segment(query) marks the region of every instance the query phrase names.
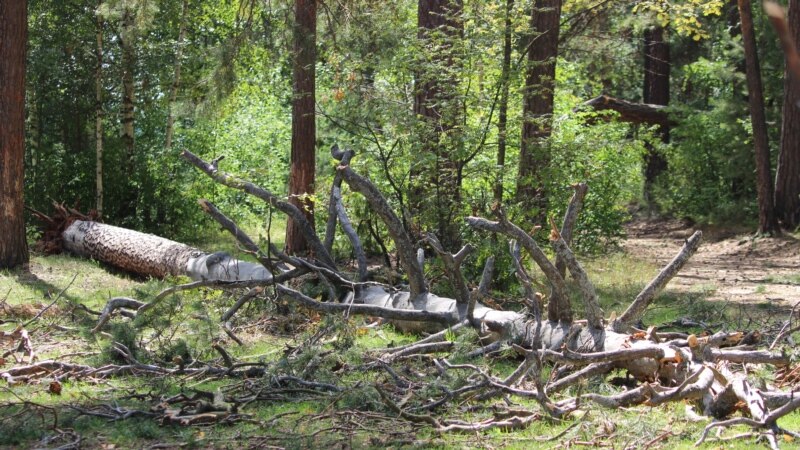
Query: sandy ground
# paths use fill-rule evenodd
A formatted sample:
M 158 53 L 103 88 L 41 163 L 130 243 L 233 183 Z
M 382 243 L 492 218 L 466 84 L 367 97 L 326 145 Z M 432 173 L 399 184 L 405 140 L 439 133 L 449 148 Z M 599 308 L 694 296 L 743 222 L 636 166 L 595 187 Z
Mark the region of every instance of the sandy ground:
M 756 304 L 768 302 L 774 306 L 791 307 L 800 301 L 800 240 L 789 236 L 774 238 L 753 238 L 753 234 L 739 233 L 728 230 L 706 229 L 704 233 L 702 245 L 688 264 L 670 283 L 668 288 L 680 291 L 704 291 L 710 293 L 709 300 L 715 300 Z M 677 220 L 656 221 L 636 221 L 628 225 L 628 236 L 623 245 L 626 252 L 633 257 L 663 265 L 675 256 L 687 238 L 696 230 Z

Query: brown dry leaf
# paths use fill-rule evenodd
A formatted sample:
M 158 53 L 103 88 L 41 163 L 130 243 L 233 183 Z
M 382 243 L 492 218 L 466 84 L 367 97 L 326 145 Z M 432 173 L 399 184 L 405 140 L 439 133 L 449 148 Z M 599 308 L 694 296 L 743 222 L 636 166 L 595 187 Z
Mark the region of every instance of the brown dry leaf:
M 631 337 L 636 340 L 644 340 L 646 337 L 646 333 L 642 331 L 640 331 L 632 334 Z
M 48 389 L 51 394 L 57 395 L 61 395 L 62 391 L 62 385 L 59 381 L 55 380 L 56 381 L 52 381 L 49 385 L 49 389 Z
M 0 357 L 0 366 L 4 366 L 6 364 L 6 360 L 5 359 Z
M 356 334 L 359 336 L 363 336 L 367 334 L 369 331 L 369 329 L 365 327 L 359 327 L 357 330 Z

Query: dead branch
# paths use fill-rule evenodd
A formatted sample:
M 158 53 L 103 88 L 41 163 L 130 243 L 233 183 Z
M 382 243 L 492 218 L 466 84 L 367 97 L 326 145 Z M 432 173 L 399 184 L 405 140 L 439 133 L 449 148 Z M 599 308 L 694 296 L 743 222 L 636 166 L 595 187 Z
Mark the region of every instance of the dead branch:
M 560 234 L 567 246 L 571 245 L 574 230 L 578 217 L 583 206 L 583 202 L 588 190 L 588 184 L 581 182 L 571 186 L 575 191 L 566 210 Z M 566 264 L 560 256 L 557 256 L 556 263 L 557 268 L 562 277 L 566 277 Z
M 619 120 L 623 122 L 636 123 L 643 123 L 653 125 L 664 125 L 670 123 L 670 119 L 663 105 L 658 105 L 632 102 L 606 95 L 601 95 L 583 103 L 581 107 L 588 107 L 600 111 L 611 110 L 619 113 Z
M 334 202 L 334 206 L 342 229 L 349 239 L 353 248 L 357 263 L 358 269 L 357 281 L 365 281 L 367 277 L 367 259 L 360 240 L 350 220 L 344 207 L 340 189 L 337 187 L 333 187 L 331 197 Z
M 572 311 L 563 278 L 531 236 L 514 224 L 508 221 L 500 205 L 495 205 L 494 211 L 499 220 L 494 222 L 478 217 L 469 217 L 465 220 L 472 227 L 481 230 L 504 234 L 516 240 L 524 247 L 544 273 L 551 285 L 551 292 L 548 310 L 548 320 L 553 321 L 560 321 L 566 323 L 571 323 L 573 319 Z
M 145 305 L 145 303 L 128 297 L 116 297 L 111 299 L 110 299 L 102 311 L 97 324 L 91 331 L 93 333 L 97 333 L 110 319 L 113 312 L 118 309 L 128 309 L 137 310 Z
M 550 239 L 559 259 L 564 262 L 573 278 L 579 285 L 582 295 L 585 308 L 586 319 L 590 327 L 597 329 L 601 329 L 604 327 L 603 318 L 604 313 L 599 304 L 599 300 L 594 286 L 589 279 L 587 274 L 570 249 L 565 240 L 559 233 L 553 222 L 553 226 Z
M 444 250 L 440 242 L 433 233 L 427 233 L 426 239 L 442 261 L 448 278 L 454 286 L 457 304 L 470 304 L 470 292 L 467 286 L 461 270 L 461 265 L 468 254 L 475 250 L 471 245 L 467 244 L 455 255 Z
M 336 206 L 336 200 L 334 197 L 334 189 L 341 189 L 342 179 L 340 172 L 336 171 L 334 175 L 329 202 L 328 211 L 328 217 L 326 223 L 326 229 L 324 241 L 325 248 L 332 254 L 333 243 L 335 238 L 336 224 L 338 213 Z M 331 155 L 336 161 L 340 161 L 340 165 L 349 165 L 350 161 L 355 154 L 353 150 L 348 149 L 344 150 L 340 150 L 337 144 L 331 147 Z
M 344 207 L 341 193 L 342 175 L 336 171 L 332 185 L 329 201 L 328 214 L 324 244 L 329 253 L 332 254 L 333 243 L 335 236 L 336 224 L 337 218 L 344 232 L 350 241 L 355 255 L 358 267 L 358 281 L 365 281 L 367 274 L 367 265 L 366 256 L 359 238 L 352 224 Z M 356 152 L 349 150 L 339 150 L 338 146 L 334 145 L 331 149 L 331 155 L 335 160 L 340 161 L 340 165 L 349 165 L 350 161 Z
M 702 231 L 696 231 L 685 243 L 683 247 L 675 257 L 644 289 L 631 304 L 625 312 L 612 323 L 612 329 L 618 332 L 623 332 L 631 325 L 640 319 L 654 298 L 666 285 L 682 268 L 698 248 L 702 237 Z
M 342 177 L 354 191 L 359 192 L 365 199 L 373 210 L 383 221 L 386 225 L 390 235 L 395 242 L 399 259 L 409 279 L 409 287 L 412 299 L 427 291 L 422 269 L 416 258 L 415 251 L 410 238 L 401 221 L 391 208 L 386 200 L 370 181 L 355 173 L 349 165 L 340 165 L 337 169 L 342 175 Z
M 314 251 L 315 257 L 324 265 L 332 269 L 336 267 L 332 258 L 327 250 L 314 231 L 314 227 L 310 224 L 301 210 L 292 204 L 281 199 L 265 189 L 227 173 L 219 171 L 216 165 L 208 163 L 187 150 L 183 150 L 181 156 L 215 181 L 226 186 L 242 191 L 261 199 L 292 218 L 301 230 L 306 240 Z

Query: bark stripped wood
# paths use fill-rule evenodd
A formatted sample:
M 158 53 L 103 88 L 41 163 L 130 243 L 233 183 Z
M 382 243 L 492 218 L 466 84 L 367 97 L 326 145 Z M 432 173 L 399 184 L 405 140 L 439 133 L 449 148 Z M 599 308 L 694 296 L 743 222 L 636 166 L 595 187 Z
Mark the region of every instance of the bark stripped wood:
M 262 265 L 273 273 L 278 272 L 278 269 L 273 261 L 268 257 L 262 254 L 260 249 L 250 237 L 246 234 L 231 220 L 226 216 L 212 203 L 205 199 L 199 199 L 198 203 L 205 213 L 212 217 L 242 245 L 244 246 L 245 250 L 255 257 Z
M 456 301 L 457 304 L 469 304 L 471 299 L 470 292 L 465 280 L 461 271 L 461 265 L 468 254 L 474 251 L 474 247 L 468 244 L 462 247 L 457 254 L 454 255 L 444 250 L 442 245 L 433 233 L 428 233 L 425 238 L 443 262 L 445 273 L 455 289 Z
M 562 236 L 558 231 L 553 223 L 553 227 L 551 233 L 551 242 L 558 256 L 564 263 L 579 286 L 581 291 L 585 308 L 586 319 L 590 327 L 597 329 L 601 329 L 604 327 L 603 312 L 599 304 L 599 299 L 594 286 L 589 279 L 587 274 L 575 257 Z
M 522 286 L 525 293 L 525 297 L 528 301 L 527 305 L 538 323 L 541 319 L 541 307 L 540 300 L 533 289 L 530 277 L 524 268 L 521 261 L 521 251 L 519 243 L 513 239 L 509 243 L 509 250 L 515 269 L 515 275 Z
M 670 263 L 652 280 L 636 298 L 622 315 L 617 318 L 612 324 L 612 329 L 618 332 L 622 332 L 640 319 L 643 315 L 648 307 L 655 297 L 666 285 L 682 268 L 698 248 L 702 238 L 702 231 L 696 231 L 685 243 L 683 247 Z
M 578 217 L 582 208 L 585 197 L 588 191 L 588 186 L 584 181 L 571 186 L 574 192 L 566 211 L 560 233 L 564 241 L 568 246 L 571 245 L 574 232 Z M 557 256 L 555 265 L 562 277 L 566 277 L 566 264 L 560 256 Z
M 315 311 L 326 312 L 330 313 L 335 312 L 347 312 L 351 314 L 366 315 L 381 317 L 392 320 L 429 322 L 446 325 L 452 325 L 459 322 L 459 318 L 455 311 L 449 313 L 445 312 L 404 309 L 399 309 L 388 307 L 381 307 L 373 305 L 357 304 L 346 304 L 326 302 L 324 303 L 313 299 L 295 290 L 286 287 L 282 285 L 276 285 L 277 291 L 285 296 L 284 298 L 290 299 L 300 305 Z
M 331 198 L 334 202 L 334 206 L 340 225 L 350 241 L 356 258 L 358 271 L 357 281 L 365 281 L 367 278 L 367 259 L 359 237 L 348 216 L 343 204 L 340 188 L 334 187 L 332 190 Z
M 550 261 L 531 236 L 507 219 L 503 210 L 499 205 L 495 205 L 494 212 L 499 222 L 493 222 L 483 218 L 475 217 L 466 218 L 467 223 L 472 227 L 481 230 L 504 234 L 518 241 L 524 247 L 544 273 L 551 285 L 551 291 L 548 309 L 548 320 L 553 321 L 559 321 L 571 324 L 573 317 L 572 312 L 563 277 L 559 274 L 557 269 Z
M 217 166 L 218 160 L 211 163 L 206 162 L 189 151 L 184 149 L 182 156 L 189 162 L 217 182 L 231 188 L 240 190 L 261 199 L 293 219 L 294 223 L 299 227 L 314 253 L 314 257 L 330 268 L 335 268 L 335 263 L 323 244 L 317 236 L 313 226 L 306 218 L 304 212 L 294 205 L 281 199 L 265 189 L 227 173 L 220 171 Z
M 331 193 L 329 198 L 328 215 L 326 223 L 326 230 L 324 240 L 324 246 L 331 255 L 333 251 L 333 243 L 335 238 L 336 224 L 338 213 L 334 196 L 334 188 L 341 189 L 342 177 L 340 173 L 336 170 L 332 184 Z M 340 150 L 337 144 L 331 147 L 331 155 L 333 159 L 340 162 L 340 165 L 349 165 L 350 161 L 355 154 L 353 150 L 348 149 L 344 150 Z
M 401 221 L 391 208 L 388 203 L 372 183 L 354 172 L 350 166 L 341 165 L 336 169 L 341 173 L 343 178 L 353 190 L 359 192 L 369 204 L 375 213 L 384 221 L 391 236 L 395 242 L 400 262 L 408 277 L 411 297 L 415 298 L 427 291 L 422 269 L 416 258 L 414 247 L 408 234 L 404 228 Z

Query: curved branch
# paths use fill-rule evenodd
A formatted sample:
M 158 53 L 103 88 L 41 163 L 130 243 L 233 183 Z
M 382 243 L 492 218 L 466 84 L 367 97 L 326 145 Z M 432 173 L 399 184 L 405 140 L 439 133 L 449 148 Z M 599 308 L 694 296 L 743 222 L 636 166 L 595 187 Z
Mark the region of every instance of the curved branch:
M 392 210 L 388 203 L 375 186 L 365 178 L 355 173 L 350 166 L 340 165 L 337 169 L 343 178 L 354 191 L 358 192 L 363 196 L 375 213 L 379 215 L 387 227 L 388 231 L 395 243 L 399 259 L 408 276 L 411 296 L 415 298 L 426 291 L 424 275 L 416 257 L 416 253 L 412 244 L 411 240 L 397 215 Z
M 564 279 L 560 274 L 555 266 L 551 263 L 532 237 L 517 226 L 508 220 L 500 207 L 495 207 L 495 213 L 500 221 L 495 222 L 479 217 L 467 217 L 466 222 L 473 228 L 504 234 L 518 241 L 526 250 L 541 269 L 551 284 L 551 293 L 548 310 L 548 320 L 553 321 L 559 321 L 567 323 L 571 323 L 573 319 L 572 309 L 566 291 Z
M 317 236 L 313 226 L 305 217 L 302 211 L 295 206 L 281 199 L 265 189 L 227 173 L 219 171 L 216 160 L 209 164 L 188 150 L 183 150 L 181 156 L 215 181 L 228 187 L 242 191 L 261 199 L 290 217 L 301 228 L 303 235 L 313 250 L 317 259 L 323 264 L 335 270 L 335 263 L 326 248 Z

